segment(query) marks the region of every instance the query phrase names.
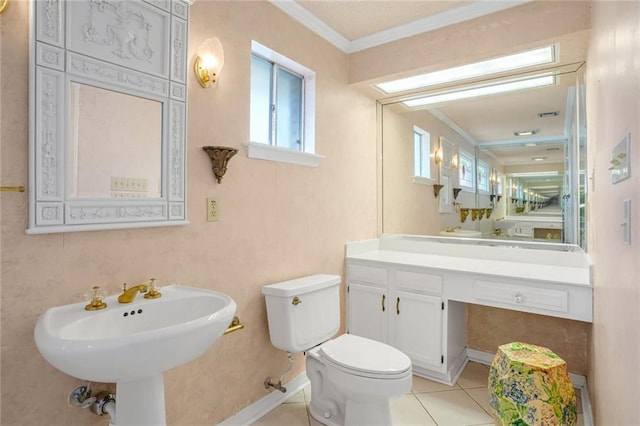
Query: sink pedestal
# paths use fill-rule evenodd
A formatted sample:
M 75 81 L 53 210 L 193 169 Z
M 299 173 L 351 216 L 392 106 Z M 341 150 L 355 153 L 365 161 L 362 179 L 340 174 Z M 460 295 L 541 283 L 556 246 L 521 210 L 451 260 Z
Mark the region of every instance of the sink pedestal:
M 163 376 L 160 374 L 147 378 L 139 379 L 134 381 L 120 382 L 116 382 L 116 419 L 111 419 L 112 426 L 162 426 L 166 425 L 166 421 Z

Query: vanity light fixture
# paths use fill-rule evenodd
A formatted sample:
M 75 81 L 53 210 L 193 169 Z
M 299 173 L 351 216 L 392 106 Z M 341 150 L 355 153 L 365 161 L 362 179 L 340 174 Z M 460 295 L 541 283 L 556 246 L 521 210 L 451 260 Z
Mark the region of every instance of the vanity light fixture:
M 204 146 L 203 149 L 208 155 L 212 165 L 212 169 L 217 182 L 220 183 L 227 170 L 228 161 L 238 152 L 238 149 L 228 147 L 216 146 Z
M 510 92 L 546 86 L 554 85 L 556 81 L 555 76 L 548 74 L 537 74 L 539 75 L 524 79 L 508 80 L 501 83 L 476 86 L 472 86 L 465 89 L 437 93 L 406 100 L 401 102 L 407 107 L 412 108 L 459 100 Z
M 388 94 L 423 88 L 440 84 L 465 80 L 507 72 L 540 65 L 556 63 L 556 45 L 551 45 L 545 47 L 483 61 L 419 75 L 376 84 L 374 86 Z
M 222 44 L 218 38 L 213 37 L 205 40 L 199 47 L 196 52 L 196 56 L 194 68 L 196 78 L 203 88 L 207 88 L 215 85 L 219 77 L 221 70 L 224 65 L 224 52 Z

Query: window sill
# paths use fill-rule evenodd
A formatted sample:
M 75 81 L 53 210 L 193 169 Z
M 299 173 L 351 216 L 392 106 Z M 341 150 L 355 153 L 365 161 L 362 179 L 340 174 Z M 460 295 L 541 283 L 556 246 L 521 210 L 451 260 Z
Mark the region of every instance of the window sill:
M 413 176 L 412 179 L 413 183 L 417 184 L 428 185 L 434 185 L 437 181 L 433 179 L 420 176 Z
M 288 149 L 255 142 L 248 142 L 246 145 L 248 158 L 280 162 L 310 167 L 318 167 L 321 160 L 325 158 L 324 156 L 310 153 L 295 151 Z

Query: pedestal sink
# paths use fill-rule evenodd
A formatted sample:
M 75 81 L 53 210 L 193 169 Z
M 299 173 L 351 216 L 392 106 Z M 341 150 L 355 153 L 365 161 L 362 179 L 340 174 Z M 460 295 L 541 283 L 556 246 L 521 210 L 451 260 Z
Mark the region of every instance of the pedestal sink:
M 157 299 L 146 299 L 140 294 L 131 304 L 118 304 L 117 295 L 106 298 L 107 308 L 97 311 L 84 310 L 85 302 L 50 308 L 39 317 L 34 332 L 35 342 L 41 354 L 52 366 L 69 375 L 86 381 L 116 383 L 116 419 L 110 420 L 114 426 L 156 426 L 166 424 L 162 372 L 193 360 L 203 354 L 224 332 L 231 322 L 236 310 L 236 304 L 230 296 L 214 291 L 177 285 L 162 287 L 162 297 Z

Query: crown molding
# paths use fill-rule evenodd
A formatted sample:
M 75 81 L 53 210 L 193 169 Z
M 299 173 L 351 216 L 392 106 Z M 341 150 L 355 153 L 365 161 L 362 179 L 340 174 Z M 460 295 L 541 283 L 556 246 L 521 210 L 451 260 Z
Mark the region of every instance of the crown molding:
M 303 7 L 295 0 L 268 0 L 274 5 L 306 27 L 326 40 L 345 53 L 353 53 L 380 45 L 469 20 L 494 13 L 531 2 L 532 0 L 509 0 L 505 1 L 485 0 L 479 0 L 464 6 L 446 11 L 401 25 L 397 26 L 354 40 L 350 40 L 343 36 Z

